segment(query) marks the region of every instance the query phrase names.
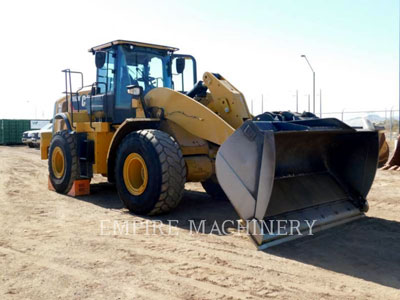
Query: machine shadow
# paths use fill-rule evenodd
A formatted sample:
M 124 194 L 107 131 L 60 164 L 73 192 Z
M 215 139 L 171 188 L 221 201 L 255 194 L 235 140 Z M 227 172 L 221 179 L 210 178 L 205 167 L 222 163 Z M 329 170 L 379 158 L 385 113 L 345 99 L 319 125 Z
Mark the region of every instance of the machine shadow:
M 189 190 L 185 190 L 185 192 L 181 202 L 178 207 L 168 214 L 154 217 L 146 217 L 152 219 L 159 220 L 166 224 L 170 220 L 174 220 L 178 221 L 176 225 L 177 227 L 188 230 L 193 230 L 194 226 L 198 227 L 202 221 L 204 224 L 204 233 L 209 234 L 223 235 L 231 228 L 238 228 L 236 223 L 239 219 L 239 218 L 228 199 L 214 199 L 204 192 Z M 226 232 L 221 232 L 223 227 Z M 219 228 L 220 232 L 217 230 L 213 230 L 213 229 Z M 217 227 L 213 227 L 216 223 Z
M 314 236 L 296 240 L 265 250 L 265 252 L 271 254 L 340 273 L 348 275 L 390 287 L 400 289 L 400 222 L 392 221 L 373 217 L 367 217 L 321 232 L 316 233 Z
M 366 280 L 390 287 L 400 289 L 400 223 L 373 217 L 366 217 L 340 226 L 317 233 L 313 236 L 306 237 L 273 247 L 263 251 L 269 254 L 278 256 Z M 166 215 L 154 216 L 140 216 L 151 221 L 157 220 L 169 225 L 184 229 L 190 230 L 190 219 L 198 226 L 200 221 L 205 220 L 205 233 L 218 234 L 212 230 L 212 226 L 215 221 L 220 226 L 226 220 L 236 221 L 238 217 L 229 201 L 221 199 L 213 199 L 204 192 L 190 190 L 186 190 L 179 206 L 174 210 Z M 109 209 L 120 209 L 130 214 L 124 207 L 119 198 L 114 185 L 107 183 L 91 184 L 91 196 L 76 197 L 81 200 Z M 224 229 L 229 230 L 237 225 L 228 223 Z
M 229 201 L 224 199 L 214 199 L 204 192 L 185 189 L 184 195 L 179 205 L 174 210 L 167 214 L 154 216 L 139 216 L 147 220 L 160 221 L 166 224 L 180 228 L 189 230 L 193 224 L 197 227 L 201 221 L 205 220 L 204 233 L 219 234 L 215 231 L 212 231 L 213 224 L 217 223 L 219 228 L 222 228 L 223 221 L 228 220 L 237 221 L 238 217 Z M 124 209 L 124 205 L 119 198 L 114 184 L 103 182 L 101 183 L 91 184 L 91 191 L 89 196 L 79 196 L 74 198 L 108 209 Z M 237 225 L 230 222 L 223 225 L 226 230 L 237 227 Z M 127 214 L 131 214 L 128 210 L 125 210 Z
M 83 201 L 105 208 L 110 209 L 123 209 L 124 205 L 119 198 L 116 190 L 115 185 L 107 182 L 100 182 L 102 183 L 90 184 L 90 195 L 84 196 L 78 196 L 73 198 Z

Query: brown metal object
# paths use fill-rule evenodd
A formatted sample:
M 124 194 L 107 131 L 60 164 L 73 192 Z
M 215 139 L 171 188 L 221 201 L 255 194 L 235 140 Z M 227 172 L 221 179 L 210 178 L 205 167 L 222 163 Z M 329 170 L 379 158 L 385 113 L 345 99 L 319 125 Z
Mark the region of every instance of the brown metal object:
M 395 150 L 391 158 L 387 164 L 381 169 L 386 170 L 400 170 L 400 136 L 399 136 L 397 141 L 397 145 Z
M 388 162 L 389 156 L 389 146 L 388 146 L 384 132 L 379 131 L 379 155 L 378 168 L 384 167 L 387 162 Z

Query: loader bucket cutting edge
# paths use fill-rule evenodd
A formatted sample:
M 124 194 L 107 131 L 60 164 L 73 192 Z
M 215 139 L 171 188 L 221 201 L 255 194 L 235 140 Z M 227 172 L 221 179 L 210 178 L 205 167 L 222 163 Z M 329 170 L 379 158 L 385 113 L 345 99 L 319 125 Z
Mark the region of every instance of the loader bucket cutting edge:
M 309 230 L 309 225 L 313 224 L 312 232 L 345 223 L 363 216 L 368 207 L 366 197 L 371 187 L 377 168 L 379 148 L 378 133 L 370 131 L 358 132 L 336 119 L 314 119 L 288 122 L 269 122 L 247 121 L 239 128 L 221 145 L 216 157 L 216 172 L 219 183 L 231 202 L 240 218 L 247 221 L 250 235 L 262 249 L 305 235 Z M 273 223 L 279 221 L 297 225 L 298 230 L 287 228 L 281 232 Z

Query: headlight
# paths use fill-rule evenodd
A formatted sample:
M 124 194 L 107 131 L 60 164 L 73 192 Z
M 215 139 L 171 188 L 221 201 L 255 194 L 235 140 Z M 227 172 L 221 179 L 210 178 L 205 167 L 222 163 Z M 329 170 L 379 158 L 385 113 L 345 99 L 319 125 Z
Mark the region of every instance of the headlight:
M 135 96 L 140 96 L 141 94 L 141 88 L 139 87 L 134 87 L 132 91 L 132 94 Z
M 127 85 L 127 90 L 129 94 L 133 95 L 135 98 L 139 98 L 141 97 L 143 92 L 143 88 L 141 86 L 129 85 L 128 87 Z

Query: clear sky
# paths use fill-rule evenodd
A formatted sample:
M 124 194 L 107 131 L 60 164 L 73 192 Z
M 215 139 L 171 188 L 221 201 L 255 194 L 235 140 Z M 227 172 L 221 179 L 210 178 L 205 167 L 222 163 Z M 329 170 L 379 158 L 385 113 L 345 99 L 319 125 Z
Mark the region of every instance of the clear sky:
M 322 88 L 323 111 L 360 110 L 378 110 L 398 108 L 399 58 L 399 1 L 393 0 L 325 0 L 201 1 L 122 1 L 82 1 L 46 1 L 38 0 L 34 1 L 0 1 L 1 48 L 0 52 L 2 60 L 0 73 L 1 91 L 1 101 L 0 118 L 51 118 L 54 101 L 60 97 L 64 87 L 63 68 L 84 71 L 86 85 L 95 81 L 94 56 L 87 51 L 90 47 L 116 39 L 123 39 L 163 44 L 180 48 L 182 53 L 191 54 L 196 57 L 200 79 L 204 71 L 218 72 L 244 93 L 250 107 L 252 98 L 255 113 L 261 112 L 261 94 L 264 94 L 264 110 L 295 110 L 295 90 L 299 90 L 299 111 L 307 110 L 307 95 L 312 93 L 312 73 L 300 54 L 306 54 L 316 72 L 317 99 Z

